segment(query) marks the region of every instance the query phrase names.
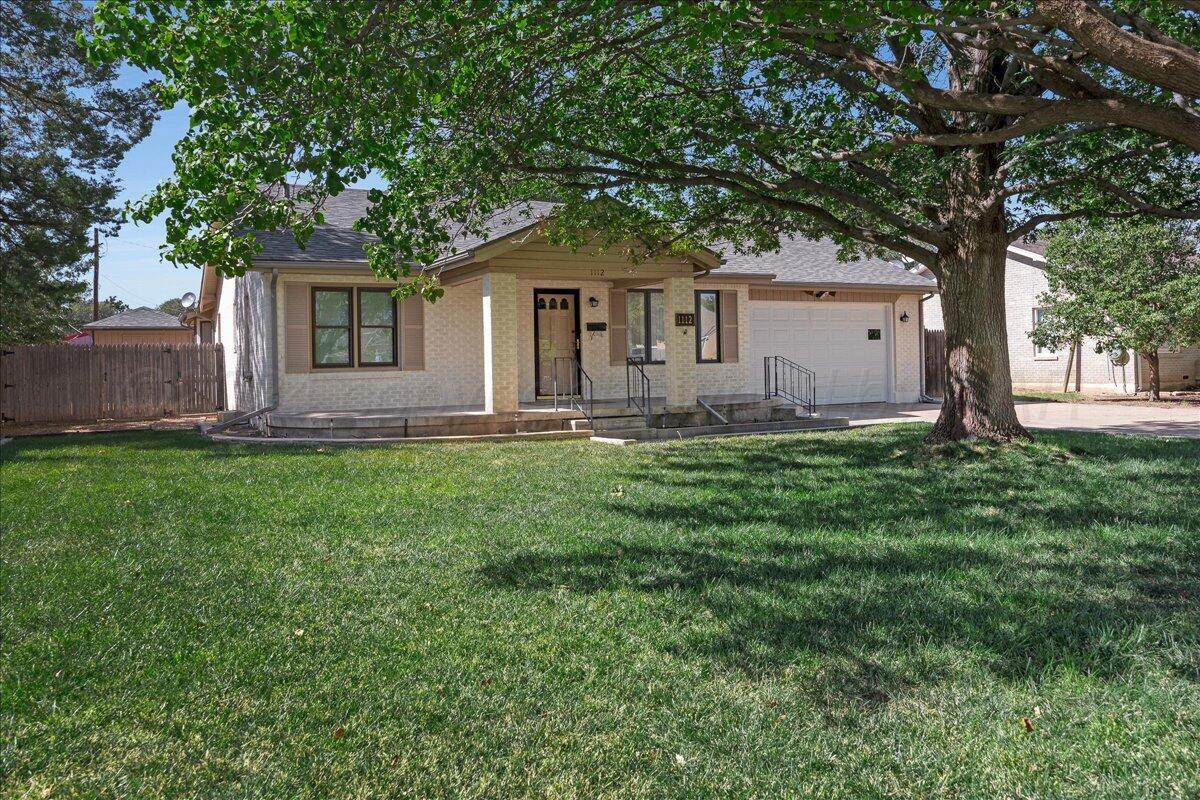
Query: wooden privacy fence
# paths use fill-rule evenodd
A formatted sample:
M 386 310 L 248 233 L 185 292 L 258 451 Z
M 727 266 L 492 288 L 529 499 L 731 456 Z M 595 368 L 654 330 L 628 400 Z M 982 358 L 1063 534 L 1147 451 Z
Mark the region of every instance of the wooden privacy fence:
M 924 330 L 925 394 L 930 397 L 942 397 L 944 392 L 946 355 L 945 350 L 946 335 L 944 330 Z
M 85 422 L 106 419 L 147 419 L 180 414 L 213 412 L 224 408 L 224 360 L 222 344 L 127 344 L 84 347 L 62 344 L 8 346 L 0 350 L 0 422 L 13 423 Z

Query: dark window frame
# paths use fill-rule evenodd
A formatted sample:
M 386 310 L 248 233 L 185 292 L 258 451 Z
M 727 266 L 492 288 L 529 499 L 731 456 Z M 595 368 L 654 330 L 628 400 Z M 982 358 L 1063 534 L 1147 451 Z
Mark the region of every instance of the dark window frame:
M 399 366 L 399 317 L 396 299 L 387 288 L 359 287 L 355 294 L 355 303 L 356 335 L 359 346 L 357 350 L 357 366 L 364 369 L 394 367 Z M 362 362 L 361 334 L 364 329 L 389 329 L 393 332 L 391 337 L 393 354 L 392 360 L 388 362 Z M 391 301 L 392 315 L 392 325 L 388 326 L 376 325 L 367 325 L 363 323 L 361 298 L 364 293 L 379 293 L 386 294 Z
M 651 339 L 652 320 L 650 302 L 650 295 L 661 295 L 665 294 L 662 289 L 629 289 L 626 296 L 636 294 L 642 296 L 643 310 L 643 338 L 645 350 L 647 357 L 643 358 L 642 364 L 666 364 L 665 358 L 660 360 L 649 359 L 648 354 L 652 352 Z M 664 297 L 663 315 L 664 319 L 664 334 L 667 328 L 665 301 Z M 629 347 L 627 338 L 626 351 L 628 358 Z M 628 303 L 625 311 L 628 318 Z
M 707 364 L 722 363 L 721 326 L 721 294 L 719 290 L 695 290 L 695 333 L 696 363 L 701 364 Z M 714 299 L 714 310 L 716 317 L 716 322 L 713 334 L 716 338 L 716 357 L 712 359 L 704 359 L 701 355 L 701 326 L 702 322 L 701 307 L 701 296 L 706 294 L 713 295 Z
M 311 330 L 311 361 L 313 369 L 342 369 L 353 368 L 355 363 L 355 329 L 354 290 L 350 287 L 335 287 L 313 286 L 310 298 Z M 319 363 L 317 357 L 317 337 L 318 331 L 327 329 L 332 330 L 345 330 L 347 334 L 348 348 L 348 358 L 347 362 L 327 363 Z M 317 297 L 318 293 L 339 293 L 346 295 L 348 306 L 347 312 L 348 323 L 344 326 L 317 325 Z

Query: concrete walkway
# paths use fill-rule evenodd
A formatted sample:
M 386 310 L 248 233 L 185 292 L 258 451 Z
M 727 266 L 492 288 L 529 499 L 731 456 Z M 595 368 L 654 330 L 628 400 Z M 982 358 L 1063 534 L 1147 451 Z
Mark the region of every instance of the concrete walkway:
M 1020 421 L 1029 428 L 1070 430 L 1144 436 L 1182 437 L 1200 439 L 1200 406 L 1183 406 L 1176 408 L 1144 407 L 1110 404 L 1017 402 L 1017 410 Z M 941 406 L 934 404 L 875 404 L 825 406 L 818 409 L 822 414 L 849 417 L 851 426 L 857 426 L 890 422 L 935 421 Z

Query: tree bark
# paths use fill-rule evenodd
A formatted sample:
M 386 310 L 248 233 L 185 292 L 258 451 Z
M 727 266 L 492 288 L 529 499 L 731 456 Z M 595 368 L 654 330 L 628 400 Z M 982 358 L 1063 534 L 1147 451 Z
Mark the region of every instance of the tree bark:
M 1147 352 L 1141 354 L 1147 364 L 1149 376 L 1149 399 L 1152 401 L 1158 401 L 1161 397 L 1161 382 L 1159 358 L 1158 350 Z
M 945 386 L 941 411 L 928 440 L 935 443 L 967 439 L 979 439 L 1002 442 L 1031 438 L 1017 418 L 1013 397 L 1006 328 L 1004 282 L 1009 238 L 1001 211 L 983 202 L 986 186 L 995 169 L 998 152 L 995 148 L 975 148 L 950 170 L 944 219 L 948 229 L 948 241 L 937 257 L 946 337 Z
M 1017 418 L 1013 400 L 1004 305 L 1004 283 L 1007 236 L 1002 233 L 998 236 L 982 236 L 960 241 L 959 247 L 943 256 L 941 288 L 946 339 L 945 388 L 941 413 L 929 437 L 931 443 L 972 438 L 1004 442 L 1030 438 Z

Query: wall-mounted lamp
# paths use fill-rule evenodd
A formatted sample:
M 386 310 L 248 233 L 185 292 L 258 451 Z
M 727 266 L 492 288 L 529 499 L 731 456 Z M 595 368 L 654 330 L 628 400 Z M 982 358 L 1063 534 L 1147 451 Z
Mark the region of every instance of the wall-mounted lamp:
M 598 299 L 593 296 L 588 298 L 588 303 L 591 308 L 594 308 L 598 307 L 599 303 Z
M 903 312 L 899 318 L 900 322 L 905 323 L 909 322 L 909 316 L 907 312 Z

